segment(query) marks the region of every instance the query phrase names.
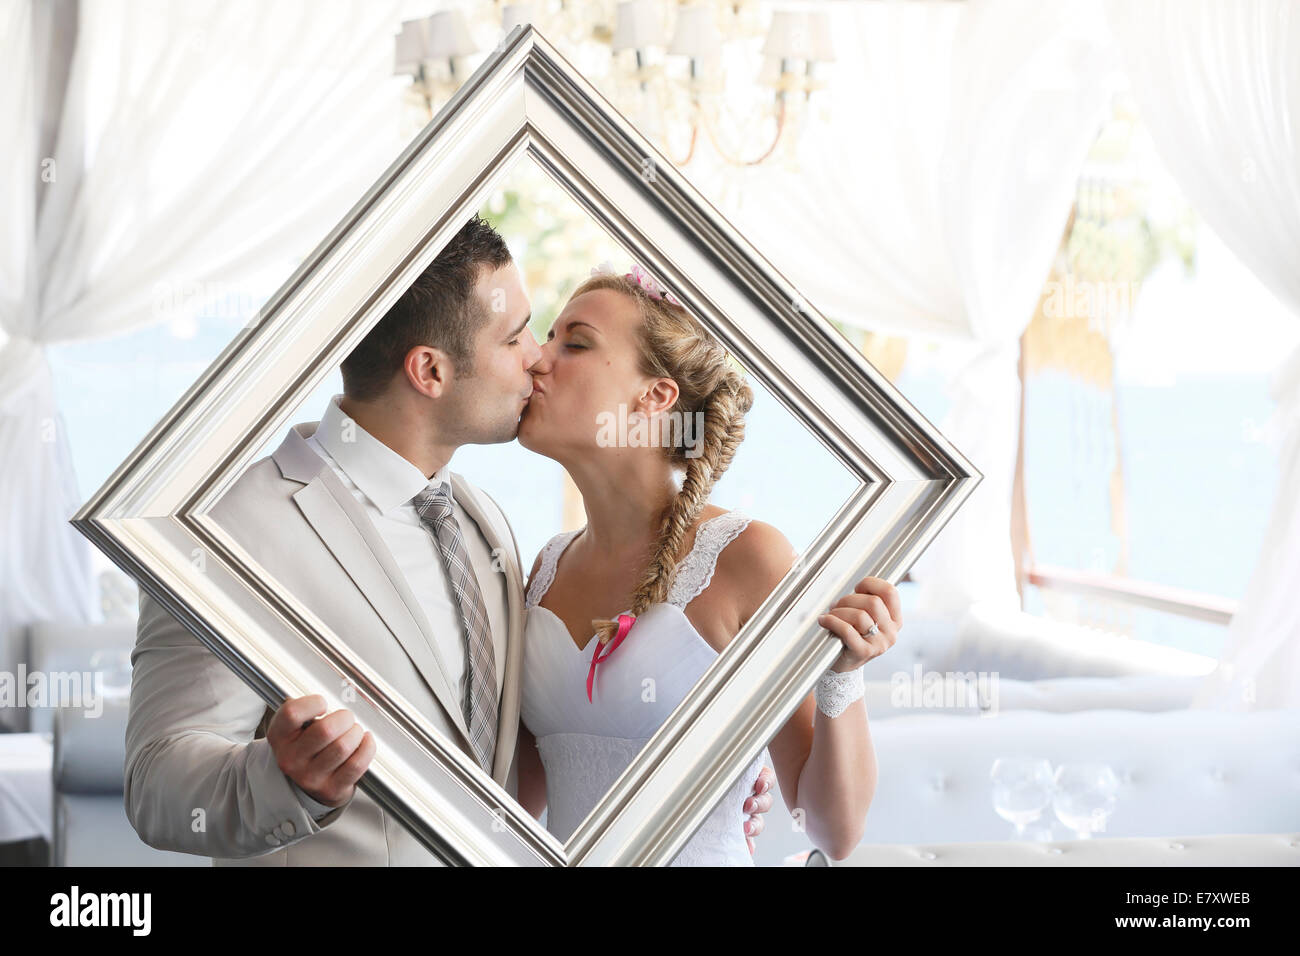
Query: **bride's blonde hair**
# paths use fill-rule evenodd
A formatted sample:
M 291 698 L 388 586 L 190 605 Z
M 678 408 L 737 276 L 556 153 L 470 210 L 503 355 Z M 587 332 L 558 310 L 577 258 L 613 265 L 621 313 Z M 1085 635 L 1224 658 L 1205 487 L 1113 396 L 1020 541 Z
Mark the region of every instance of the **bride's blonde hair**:
M 744 417 L 753 406 L 753 392 L 721 343 L 680 305 L 650 293 L 632 277 L 601 272 L 582 282 L 570 297 L 600 289 L 619 291 L 637 301 L 642 320 L 638 330 L 639 370 L 647 376 L 672 378 L 680 392 L 670 412 L 675 420 L 694 422 L 696 413 L 702 413 L 703 431 L 695 437 L 702 445 L 699 455 L 687 455 L 686 444 L 671 443 L 663 446 L 672 466 L 685 472 L 680 489 L 661 516 L 653 553 L 633 595 L 631 614 L 636 615 L 667 598 L 675 578 L 678 552 L 688 532 L 702 511 L 714 484 L 724 474 L 745 434 Z M 592 622 L 601 645 L 607 643 L 618 630 L 618 620 L 596 619 Z M 685 427 L 677 433 L 687 435 Z

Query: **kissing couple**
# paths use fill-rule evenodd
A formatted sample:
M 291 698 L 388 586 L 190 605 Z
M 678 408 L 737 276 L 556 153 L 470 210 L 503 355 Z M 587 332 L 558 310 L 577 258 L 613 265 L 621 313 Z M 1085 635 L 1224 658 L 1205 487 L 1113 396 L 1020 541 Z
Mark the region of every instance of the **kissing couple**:
M 798 555 L 777 527 L 707 500 L 741 443 L 754 394 L 717 339 L 643 270 L 596 270 L 576 288 L 540 344 L 528 329 L 532 309 L 506 243 L 490 224 L 475 215 L 342 362 L 343 393 L 331 399 L 319 421 L 294 425 L 274 454 L 251 464 L 209 512 L 267 574 L 307 607 L 390 687 L 484 769 L 563 843 L 794 565 Z M 154 600 L 142 592 L 128 721 L 124 803 L 136 832 L 154 847 L 211 856 L 220 865 L 431 865 L 440 861 L 356 784 L 377 752 L 374 740 L 345 708 L 328 712 L 322 694 L 291 698 L 274 710 Z M 772 801 L 773 775 L 789 808 L 800 810 L 809 841 L 842 860 L 861 839 L 877 773 L 865 706 L 862 666 L 894 644 L 902 621 L 897 590 L 881 578 L 865 577 L 818 620 L 844 647 L 818 683 L 676 855 L 673 865 L 752 865 L 753 840 Z M 581 493 L 587 524 L 549 539 L 524 577 L 514 531 L 492 497 L 449 468 L 457 447 L 512 441 L 562 464 Z M 680 441 L 609 441 L 611 414 Z

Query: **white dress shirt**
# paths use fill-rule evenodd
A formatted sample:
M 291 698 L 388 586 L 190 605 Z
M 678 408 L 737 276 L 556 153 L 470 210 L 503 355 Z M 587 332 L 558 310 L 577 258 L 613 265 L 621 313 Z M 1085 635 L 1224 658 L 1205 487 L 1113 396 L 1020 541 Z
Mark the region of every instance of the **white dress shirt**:
M 464 627 L 455 593 L 445 571 L 440 548 L 432 531 L 421 519 L 412 501 L 417 494 L 444 481 L 451 494 L 451 472 L 447 464 L 427 479 L 418 467 L 376 438 L 340 410 L 338 394 L 332 398 L 316 430 L 306 443 L 327 463 L 362 506 L 394 558 L 418 602 L 434 637 L 432 650 L 452 687 L 461 692 L 466 666 Z M 504 574 L 477 577 L 493 633 L 504 633 L 508 625 L 508 595 Z M 474 563 L 493 566 L 492 548 L 475 521 L 455 501 L 451 495 L 454 516 L 460 526 L 465 547 Z M 313 816 L 320 817 L 332 809 L 312 799 L 294 784 L 294 789 Z M 499 696 L 504 682 L 504 658 L 496 654 L 496 684 Z

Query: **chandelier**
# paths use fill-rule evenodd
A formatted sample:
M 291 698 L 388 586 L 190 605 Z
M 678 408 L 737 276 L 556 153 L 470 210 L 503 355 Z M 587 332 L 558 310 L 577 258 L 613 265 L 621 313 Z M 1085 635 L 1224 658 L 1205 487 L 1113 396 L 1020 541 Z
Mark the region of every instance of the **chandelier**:
M 721 162 L 744 168 L 772 162 L 795 167 L 798 144 L 809 121 L 826 122 L 829 118 L 826 89 L 835 55 L 828 12 L 813 5 L 772 11 L 756 0 L 515 0 L 486 0 L 440 10 L 420 19 L 404 21 L 396 42 L 394 73 L 413 78 L 407 92 L 412 123 L 424 124 L 511 29 L 522 23 L 534 23 L 594 85 L 678 166 L 690 164 L 705 139 Z

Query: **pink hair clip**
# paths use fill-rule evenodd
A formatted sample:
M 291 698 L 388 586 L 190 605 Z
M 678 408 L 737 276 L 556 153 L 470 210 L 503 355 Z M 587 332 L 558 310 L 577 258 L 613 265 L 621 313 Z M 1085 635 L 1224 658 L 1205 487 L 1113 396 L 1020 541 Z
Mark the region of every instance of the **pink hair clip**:
M 634 262 L 631 272 L 625 273 L 625 277 L 637 282 L 646 292 L 651 297 L 657 299 L 663 299 L 681 307 L 681 303 L 668 291 L 661 289 L 656 279 Z
M 647 272 L 638 265 L 634 263 L 630 272 L 624 273 L 623 277 L 633 280 L 651 297 L 657 299 L 663 299 L 679 307 L 683 307 L 678 299 L 666 290 L 661 289 L 657 281 Z M 607 259 L 591 270 L 589 275 L 612 275 L 616 274 Z

